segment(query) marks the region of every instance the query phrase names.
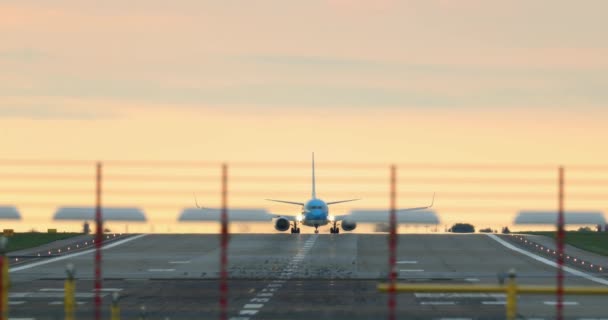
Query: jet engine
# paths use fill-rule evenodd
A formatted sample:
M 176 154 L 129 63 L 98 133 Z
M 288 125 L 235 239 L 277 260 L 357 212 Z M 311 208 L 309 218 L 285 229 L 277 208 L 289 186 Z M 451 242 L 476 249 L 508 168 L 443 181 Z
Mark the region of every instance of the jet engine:
M 283 217 L 279 217 L 275 222 L 275 229 L 278 231 L 287 231 L 290 227 L 291 226 L 289 220 Z
M 341 224 L 342 229 L 345 231 L 351 231 L 355 229 L 357 225 L 355 221 L 345 220 L 343 220 Z

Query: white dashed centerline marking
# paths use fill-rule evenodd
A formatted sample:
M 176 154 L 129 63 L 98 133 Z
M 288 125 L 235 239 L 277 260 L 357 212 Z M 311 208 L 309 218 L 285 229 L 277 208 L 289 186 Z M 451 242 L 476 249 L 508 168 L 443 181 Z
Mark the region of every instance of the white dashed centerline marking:
M 257 292 L 256 297 L 251 299 L 249 303 L 245 304 L 239 312 L 239 316 L 255 316 L 259 310 L 263 308 L 265 303 L 268 303 L 274 295 L 283 285 L 287 279 L 290 279 L 293 273 L 298 271 L 299 265 L 313 246 L 318 236 L 315 234 L 305 241 L 304 244 L 290 262 L 281 272 L 278 279 L 274 280 L 270 283 L 258 293 Z M 231 317 L 230 320 L 250 320 L 252 317 Z

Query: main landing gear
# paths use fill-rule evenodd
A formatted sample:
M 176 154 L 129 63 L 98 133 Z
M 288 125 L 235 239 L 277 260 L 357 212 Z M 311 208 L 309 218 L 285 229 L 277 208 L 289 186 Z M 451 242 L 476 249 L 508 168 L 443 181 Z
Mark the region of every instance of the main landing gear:
M 297 222 L 294 222 L 293 227 L 291 229 L 291 233 L 294 234 L 298 234 L 300 233 L 300 229 L 297 225 Z
M 336 223 L 334 221 L 333 227 L 330 228 L 330 233 L 333 234 L 339 234 L 340 230 Z

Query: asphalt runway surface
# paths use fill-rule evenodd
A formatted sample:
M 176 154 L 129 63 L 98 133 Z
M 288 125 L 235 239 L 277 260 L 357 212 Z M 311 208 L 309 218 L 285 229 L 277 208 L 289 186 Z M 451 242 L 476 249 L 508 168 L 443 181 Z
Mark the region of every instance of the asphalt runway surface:
M 376 285 L 387 278 L 388 239 L 386 234 L 322 234 L 236 234 L 231 236 L 229 254 L 229 319 L 387 319 L 387 294 L 376 291 Z M 219 235 L 151 235 L 130 235 L 108 243 L 114 247 L 103 250 L 103 317 L 108 320 L 112 292 L 120 292 L 122 319 L 138 319 L 145 305 L 145 319 L 217 319 L 219 307 Z M 497 274 L 513 268 L 517 271 L 518 284 L 554 285 L 556 269 L 510 249 L 489 236 L 481 234 L 464 235 L 446 234 L 408 234 L 399 236 L 398 265 L 400 282 L 446 284 L 498 284 Z M 93 319 L 93 252 L 80 251 L 57 257 L 34 259 L 11 267 L 11 285 L 9 299 L 11 319 L 63 319 L 63 282 L 66 276 L 65 267 L 68 262 L 76 265 L 77 319 Z M 402 293 L 397 296 L 397 314 L 399 319 L 505 319 L 504 294 L 446 294 Z M 608 319 L 607 296 L 567 296 L 565 310 L 567 319 Z M 553 319 L 555 315 L 554 295 L 519 296 L 519 316 L 523 319 Z M 566 285 L 603 286 L 589 280 L 567 275 Z

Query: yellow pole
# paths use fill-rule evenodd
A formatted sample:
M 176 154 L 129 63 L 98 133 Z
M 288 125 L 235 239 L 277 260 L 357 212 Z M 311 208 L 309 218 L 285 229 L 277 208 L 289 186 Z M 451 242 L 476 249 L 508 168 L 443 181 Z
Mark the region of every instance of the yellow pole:
M 512 268 L 509 272 L 509 279 L 507 285 L 507 294 L 506 317 L 507 320 L 515 320 L 517 313 L 517 287 L 515 277 L 515 272 Z
M 120 308 L 118 303 L 119 301 L 119 296 L 118 292 L 114 292 L 111 306 L 111 320 L 120 320 Z
M 4 237 L 0 237 L 0 253 L 2 261 L 2 266 L 0 272 L 2 272 L 1 282 L 0 286 L 1 286 L 0 290 L 2 290 L 1 308 L 0 319 L 4 320 L 8 319 L 8 301 L 9 277 L 9 263 L 8 259 L 5 254 L 6 247 L 8 239 Z
M 75 310 L 75 297 L 74 299 L 75 291 L 74 268 L 73 264 L 68 264 L 66 267 L 66 272 L 68 276 L 65 282 L 64 289 L 64 300 L 65 320 L 75 320 L 74 314 Z

